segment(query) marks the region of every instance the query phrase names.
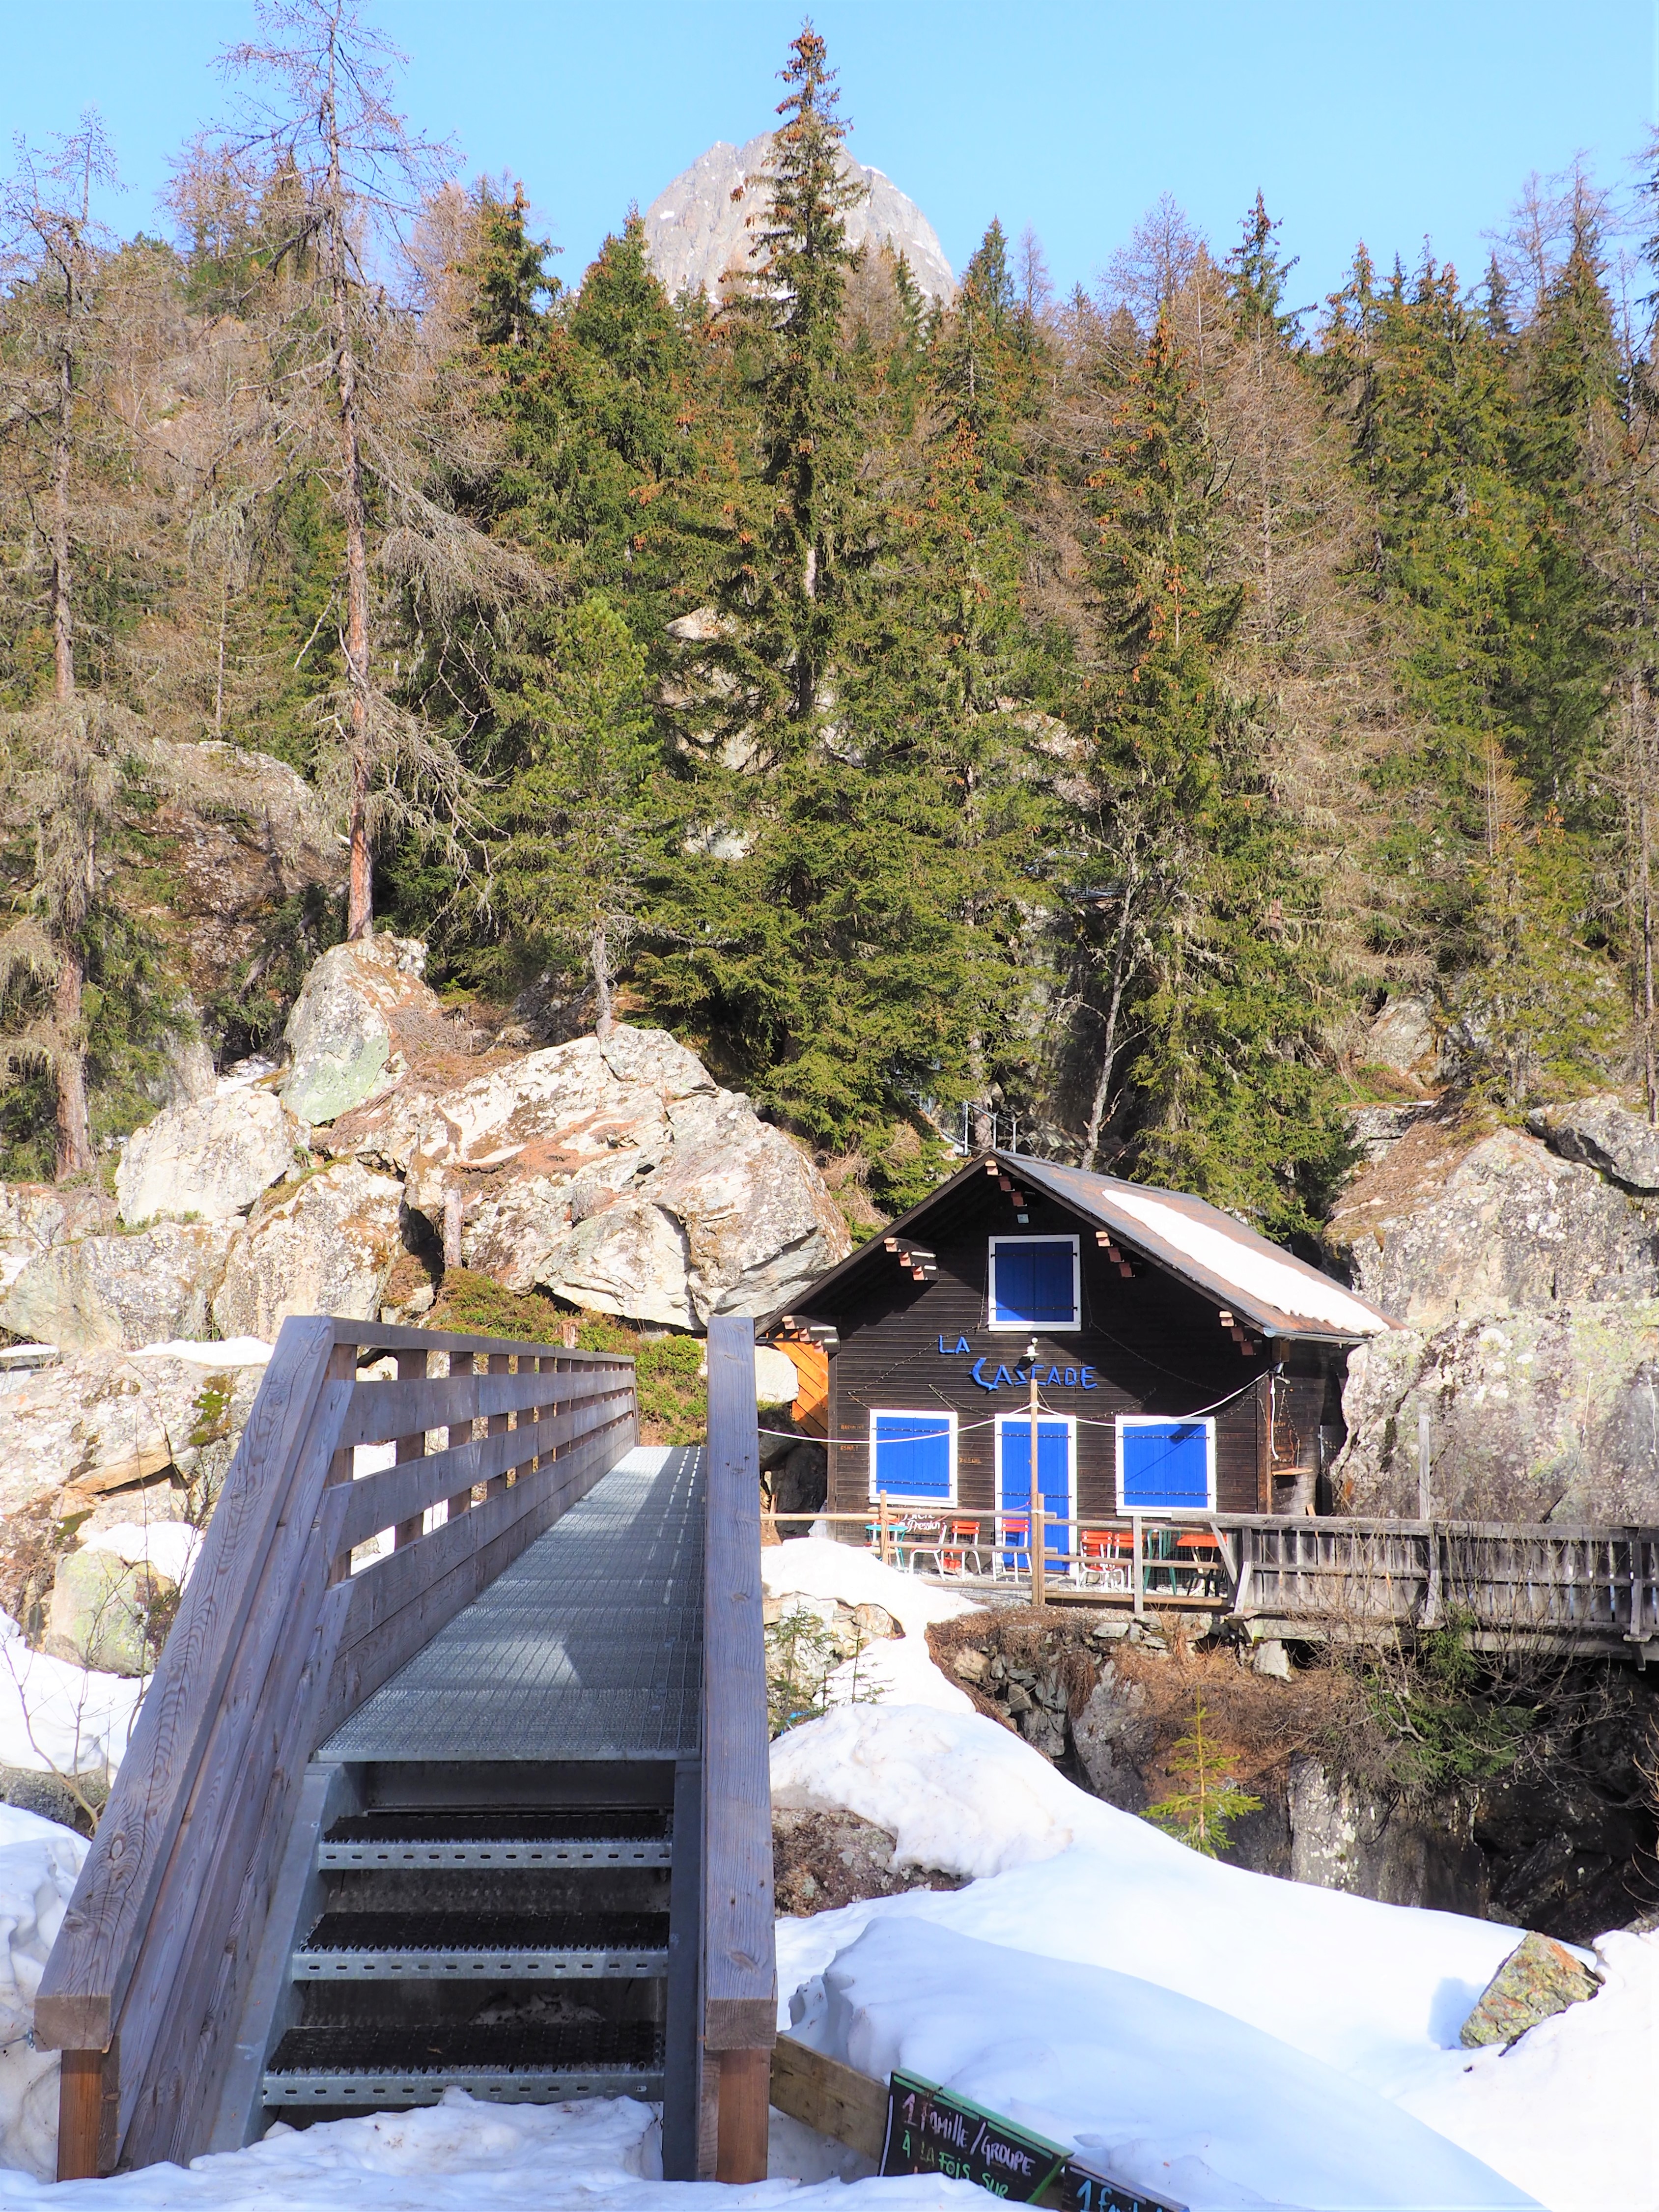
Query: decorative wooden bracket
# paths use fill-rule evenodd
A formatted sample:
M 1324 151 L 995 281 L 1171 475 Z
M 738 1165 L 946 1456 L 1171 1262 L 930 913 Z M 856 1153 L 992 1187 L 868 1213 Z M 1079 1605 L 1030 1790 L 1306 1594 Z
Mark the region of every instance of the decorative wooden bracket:
M 902 1267 L 908 1268 L 915 1281 L 921 1282 L 934 1280 L 937 1275 L 937 1255 L 932 1249 L 911 1243 L 908 1239 L 888 1237 L 884 1239 L 884 1249 L 897 1256 Z

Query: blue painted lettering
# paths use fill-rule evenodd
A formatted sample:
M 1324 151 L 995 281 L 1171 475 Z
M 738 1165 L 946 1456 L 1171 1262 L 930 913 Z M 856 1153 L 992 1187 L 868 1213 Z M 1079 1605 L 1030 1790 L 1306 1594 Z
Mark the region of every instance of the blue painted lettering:
M 1079 1386 L 1085 1390 L 1093 1390 L 1097 1387 L 1095 1378 L 1095 1371 L 1091 1367 L 1085 1365 L 1079 1371 Z
M 964 1335 L 959 1335 L 957 1346 L 955 1349 L 957 1354 L 967 1354 L 970 1350 L 969 1343 Z
M 1057 1385 L 1062 1382 L 1061 1370 L 1056 1366 L 1051 1366 L 1046 1379 L 1048 1383 Z
M 1006 1364 L 999 1366 L 994 1381 L 991 1386 L 994 1389 L 1007 1382 L 1012 1388 L 1012 1381 L 1008 1368 Z
M 1078 1370 L 1069 1366 L 1064 1372 L 1064 1382 L 1066 1387 L 1076 1387 L 1078 1377 Z
M 998 1386 L 994 1380 L 987 1380 L 981 1371 L 986 1364 L 986 1357 L 981 1357 L 975 1361 L 971 1372 L 971 1379 L 980 1387 L 988 1390 L 994 1390 Z

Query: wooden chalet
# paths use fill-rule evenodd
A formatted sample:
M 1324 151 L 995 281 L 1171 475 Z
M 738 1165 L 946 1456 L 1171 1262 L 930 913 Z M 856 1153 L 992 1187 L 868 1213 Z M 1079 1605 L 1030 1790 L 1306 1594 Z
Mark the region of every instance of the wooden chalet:
M 1349 1347 L 1389 1326 L 1388 1317 L 1334 1280 L 1199 1199 L 1000 1151 L 975 1158 L 921 1203 L 757 1325 L 757 1334 L 789 1352 L 803 1374 L 803 1401 L 820 1395 L 829 1453 L 828 1512 L 860 1515 L 884 1494 L 895 1508 L 970 1514 L 988 1521 L 1030 1508 L 1031 1347 L 1039 1388 L 1038 1480 L 1045 1512 L 1061 1522 L 1140 1513 L 1265 1514 L 1324 1511 L 1323 1473 L 1341 1439 L 1340 1387 Z

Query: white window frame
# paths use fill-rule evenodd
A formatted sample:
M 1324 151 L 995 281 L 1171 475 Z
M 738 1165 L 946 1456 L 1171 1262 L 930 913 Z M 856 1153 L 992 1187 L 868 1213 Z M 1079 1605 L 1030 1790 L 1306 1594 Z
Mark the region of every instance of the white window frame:
M 875 1504 L 884 1493 L 890 1503 L 922 1510 L 934 1507 L 942 1511 L 957 1507 L 958 1476 L 958 1417 L 956 1409 L 935 1406 L 921 1408 L 884 1406 L 869 1408 L 867 1436 L 868 1464 L 867 1474 L 869 1503 Z M 949 1474 L 948 1496 L 944 1498 L 896 1492 L 890 1489 L 884 1493 L 878 1486 L 878 1421 L 882 1419 L 926 1419 L 943 1424 L 948 1430 Z
M 1066 1520 L 1070 1522 L 1078 1518 L 1078 1487 L 1079 1480 L 1077 1421 L 1074 1416 L 1039 1412 L 1039 1427 L 1062 1424 L 1067 1431 L 1067 1464 L 1068 1478 Z M 1003 1445 L 1006 1429 L 1018 1427 L 1029 1431 L 1030 1417 L 1028 1413 L 998 1414 L 994 1431 L 994 1470 L 996 1510 L 999 1534 L 1008 1514 L 1003 1500 Z M 1068 1530 L 1064 1549 L 1069 1553 L 1076 1549 Z
M 987 1327 L 991 1332 L 1023 1334 L 1076 1332 L 1081 1330 L 1080 1266 L 1079 1237 L 1074 1235 L 1039 1233 L 1022 1236 L 991 1236 L 988 1240 Z M 997 1319 L 996 1273 L 998 1248 L 1005 1243 L 1011 1246 L 1031 1243 L 1070 1244 L 1073 1261 L 1072 1317 L 1069 1322 L 1032 1322 L 1029 1320 Z
M 1121 1515 L 1133 1512 L 1150 1517 L 1176 1516 L 1197 1511 L 1212 1514 L 1217 1510 L 1217 1453 L 1216 1425 L 1214 1418 L 1190 1419 L 1169 1415 L 1121 1414 L 1116 1415 L 1115 1443 L 1116 1509 Z M 1125 1503 L 1125 1475 L 1123 1440 L 1126 1431 L 1132 1428 L 1165 1427 L 1174 1425 L 1203 1427 L 1206 1439 L 1206 1499 L 1202 1508 L 1176 1505 L 1153 1506 L 1138 1503 L 1133 1506 Z

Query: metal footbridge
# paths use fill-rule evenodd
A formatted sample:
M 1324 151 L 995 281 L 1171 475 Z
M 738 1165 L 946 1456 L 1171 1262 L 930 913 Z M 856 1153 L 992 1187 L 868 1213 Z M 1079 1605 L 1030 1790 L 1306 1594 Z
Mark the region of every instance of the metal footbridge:
M 669 2178 L 755 2179 L 764 2172 L 765 2073 L 775 2014 L 751 1331 L 745 1321 L 711 1330 L 711 1446 L 639 1447 L 631 1364 L 586 1354 L 319 1321 L 287 1324 L 42 1984 L 36 2033 L 63 2049 L 59 2178 L 235 2148 L 269 2125 L 434 2102 L 451 2085 L 502 2102 L 627 2094 L 660 2105 Z

